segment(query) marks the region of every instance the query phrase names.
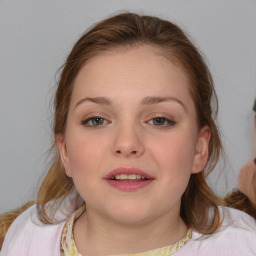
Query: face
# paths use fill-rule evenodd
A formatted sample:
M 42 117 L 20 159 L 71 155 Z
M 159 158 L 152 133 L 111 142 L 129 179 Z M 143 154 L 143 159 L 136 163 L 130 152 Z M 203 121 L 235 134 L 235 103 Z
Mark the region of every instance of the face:
M 195 108 L 188 89 L 189 83 L 186 74 L 154 48 L 149 46 L 142 46 L 134 49 L 118 50 L 104 53 L 89 60 L 81 69 L 75 80 L 68 116 L 65 134 L 57 135 L 57 142 L 67 175 L 73 178 L 77 190 L 86 203 L 87 211 L 117 221 L 127 223 L 138 223 L 159 218 L 165 215 L 179 215 L 181 197 L 187 186 L 191 173 L 200 172 L 206 164 L 208 153 L 208 144 L 210 136 L 209 128 L 205 127 L 199 130 L 197 125 Z
M 256 163 L 253 161 L 255 160 L 252 160 L 246 164 L 241 170 L 239 174 L 238 180 L 238 184 L 241 191 L 243 193 L 249 198 L 253 206 L 256 207 Z

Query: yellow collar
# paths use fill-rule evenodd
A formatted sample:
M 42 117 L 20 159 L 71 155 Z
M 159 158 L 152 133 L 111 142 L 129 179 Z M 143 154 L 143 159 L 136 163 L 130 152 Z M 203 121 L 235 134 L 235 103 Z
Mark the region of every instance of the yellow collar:
M 79 254 L 73 237 L 73 226 L 76 219 L 83 213 L 85 209 L 85 205 L 84 205 L 76 211 L 72 215 L 67 221 L 64 226 L 61 238 L 61 252 L 63 256 L 81 256 L 83 255 Z M 171 255 L 180 249 L 192 236 L 192 234 L 191 229 L 189 229 L 184 238 L 174 244 L 164 247 L 144 252 L 140 253 L 130 254 L 112 255 L 115 256 L 169 256 Z

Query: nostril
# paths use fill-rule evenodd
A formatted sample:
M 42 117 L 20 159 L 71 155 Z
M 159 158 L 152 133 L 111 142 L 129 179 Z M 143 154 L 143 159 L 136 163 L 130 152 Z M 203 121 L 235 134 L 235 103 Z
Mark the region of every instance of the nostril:
M 122 153 L 127 154 L 125 152 L 120 150 L 116 150 L 115 153 L 119 155 L 124 154 Z M 133 151 L 132 151 L 128 154 L 131 155 L 137 155 L 138 152 L 135 150 Z

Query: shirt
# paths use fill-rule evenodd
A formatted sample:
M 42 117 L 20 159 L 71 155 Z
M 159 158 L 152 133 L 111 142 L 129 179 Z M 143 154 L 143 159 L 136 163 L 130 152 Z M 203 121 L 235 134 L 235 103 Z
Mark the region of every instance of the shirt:
M 209 236 L 202 235 L 192 230 L 192 237 L 184 246 L 174 253 L 175 256 L 187 256 L 192 255 L 203 256 L 207 255 L 208 256 L 256 256 L 256 221 L 248 215 L 238 210 L 224 207 L 220 207 L 220 213 L 224 216 L 224 220 L 220 229 L 220 230 Z M 71 207 L 60 209 L 57 213 L 59 217 L 64 219 L 57 224 L 42 224 L 38 219 L 36 210 L 36 206 L 32 206 L 20 215 L 12 224 L 8 231 L 1 251 L 0 256 L 54 256 L 61 256 L 60 242 L 63 229 L 67 220 L 75 210 Z M 68 216 L 67 217 L 68 211 L 71 211 Z

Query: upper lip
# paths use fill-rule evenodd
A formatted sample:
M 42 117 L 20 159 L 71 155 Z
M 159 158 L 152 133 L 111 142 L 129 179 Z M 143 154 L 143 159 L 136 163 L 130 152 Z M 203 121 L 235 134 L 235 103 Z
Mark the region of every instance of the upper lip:
M 131 167 L 121 167 L 117 168 L 108 173 L 104 178 L 105 179 L 112 179 L 114 176 L 122 174 L 128 174 L 126 175 L 132 174 L 136 174 L 142 176 L 147 179 L 154 179 L 154 177 L 137 168 Z

